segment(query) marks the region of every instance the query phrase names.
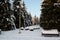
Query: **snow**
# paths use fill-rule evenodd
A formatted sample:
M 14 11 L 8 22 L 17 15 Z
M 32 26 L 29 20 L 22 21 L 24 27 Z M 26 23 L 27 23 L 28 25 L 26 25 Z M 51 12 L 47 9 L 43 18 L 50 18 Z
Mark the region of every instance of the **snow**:
M 49 30 L 42 30 L 42 33 L 45 34 L 59 34 L 57 29 L 53 29 Z
M 60 40 L 60 37 L 45 37 L 41 35 L 41 32 L 42 28 L 32 31 L 28 30 L 21 30 L 21 33 L 19 33 L 19 29 L 8 31 L 3 31 L 1 35 L 0 36 L 0 40 Z M 35 27 L 39 27 L 39 25 L 34 25 L 36 26 L 32 26 Z M 32 27 L 31 25 L 30 27 Z
M 40 27 L 41 26 L 33 25 L 35 26 L 31 26 L 24 28 L 27 29 L 39 29 Z

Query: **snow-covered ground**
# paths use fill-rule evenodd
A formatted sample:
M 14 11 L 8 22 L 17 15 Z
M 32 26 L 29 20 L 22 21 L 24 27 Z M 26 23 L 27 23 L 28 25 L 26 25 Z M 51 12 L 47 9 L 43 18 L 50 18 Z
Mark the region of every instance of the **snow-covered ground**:
M 21 30 L 21 33 L 19 33 L 19 29 L 14 30 L 12 31 L 13 30 L 9 31 L 3 31 L 1 35 L 0 36 L 0 40 L 60 40 L 60 37 L 43 37 L 41 34 L 41 32 L 42 28 L 38 29 L 37 29 L 33 31 L 25 30 Z M 36 26 L 29 26 L 33 28 L 35 27 L 39 27 L 39 25 L 34 25 Z

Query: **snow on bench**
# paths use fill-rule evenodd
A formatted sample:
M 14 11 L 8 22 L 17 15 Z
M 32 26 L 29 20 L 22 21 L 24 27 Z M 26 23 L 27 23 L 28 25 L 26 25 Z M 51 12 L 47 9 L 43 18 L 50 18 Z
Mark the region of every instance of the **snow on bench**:
M 20 30 L 24 30 L 23 26 L 22 28 L 21 26 Z
M 26 27 L 25 30 L 29 30 L 29 27 Z
M 42 30 L 42 35 L 45 36 L 59 36 L 59 33 L 57 29 L 53 29 L 51 30 Z

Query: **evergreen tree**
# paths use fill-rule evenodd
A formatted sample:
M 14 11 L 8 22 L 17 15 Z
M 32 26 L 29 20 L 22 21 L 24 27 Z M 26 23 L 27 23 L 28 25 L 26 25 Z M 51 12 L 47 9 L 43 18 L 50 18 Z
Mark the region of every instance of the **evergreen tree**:
M 32 20 L 31 15 L 29 15 L 26 9 L 25 3 L 23 2 L 22 15 L 21 13 L 23 21 L 22 22 L 24 29 L 27 25 L 28 26 L 32 25 L 32 21 L 30 20 Z
M 21 20 L 20 22 L 21 18 L 19 17 L 21 17 L 20 13 L 21 15 L 21 6 L 20 1 L 22 0 L 14 0 L 13 4 L 14 14 L 16 18 L 16 19 L 15 23 L 17 28 L 19 28 L 19 25 L 22 25 L 20 24 Z
M 60 20 L 59 22 L 60 18 L 60 15 L 59 17 L 60 13 L 60 9 L 59 5 L 55 5 L 53 4 L 58 3 L 58 1 L 60 2 L 59 0 L 48 0 L 44 0 L 42 3 L 41 9 L 42 7 L 41 11 L 40 22 L 40 26 L 44 28 L 45 29 L 56 29 L 60 30 L 60 26 L 59 28 L 60 24 Z
M 0 2 L 0 19 L 1 17 L 0 22 L 0 29 L 5 30 L 3 31 L 8 30 L 9 30 L 13 29 L 15 25 L 14 20 L 16 18 L 12 17 L 15 15 L 13 15 L 14 13 L 11 9 L 10 5 L 11 7 L 11 5 L 9 0 L 4 0 L 4 2 Z M 1 1 L 2 1 L 3 0 L 1 0 Z

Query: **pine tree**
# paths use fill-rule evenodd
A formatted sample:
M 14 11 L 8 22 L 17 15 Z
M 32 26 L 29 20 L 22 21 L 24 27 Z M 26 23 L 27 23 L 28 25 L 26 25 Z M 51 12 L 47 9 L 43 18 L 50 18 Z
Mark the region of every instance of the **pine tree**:
M 32 19 L 31 16 L 28 13 L 26 9 L 26 7 L 24 2 L 24 0 L 23 3 L 20 3 L 21 2 L 21 0 L 16 0 L 14 1 L 14 13 L 17 20 L 16 21 L 15 23 L 16 23 L 16 25 L 18 28 L 21 27 L 21 26 L 25 28 L 26 26 L 30 25 L 28 20 L 31 20 Z M 29 18 L 30 17 L 30 18 Z M 30 18 L 31 18 L 31 19 Z M 31 22 L 32 23 L 32 22 Z
M 44 28 L 45 29 L 56 29 L 60 30 L 59 24 L 60 26 L 60 20 L 59 22 L 60 18 L 60 15 L 59 17 L 60 13 L 60 9 L 59 5 L 54 5 L 55 3 L 59 3 L 60 1 L 58 0 L 45 0 L 42 2 L 42 6 L 40 7 L 42 7 L 41 11 L 40 22 L 40 26 Z
M 4 26 L 8 23 L 4 23 L 8 21 L 6 21 L 7 14 L 6 10 L 7 12 L 6 8 L 5 3 L 6 0 L 0 0 L 0 19 L 1 17 L 0 22 L 0 29 L 4 29 L 3 30 L 7 27 Z
M 20 1 L 22 0 L 14 0 L 13 4 L 14 14 L 16 18 L 16 22 L 14 23 L 16 23 L 16 27 L 19 28 L 20 25 L 21 27 L 21 22 L 20 24 L 21 20 L 21 17 L 20 19 L 21 15 L 20 16 L 21 12 L 21 6 Z
M 15 25 L 14 21 L 15 19 L 14 12 L 12 11 L 10 5 L 11 7 L 10 0 L 3 0 L 5 1 L 1 0 L 0 3 L 0 19 L 1 17 L 0 22 L 0 29 L 5 30 L 3 31 L 8 30 L 9 30 L 13 29 Z M 12 24 L 12 22 L 13 22 L 13 23 Z

